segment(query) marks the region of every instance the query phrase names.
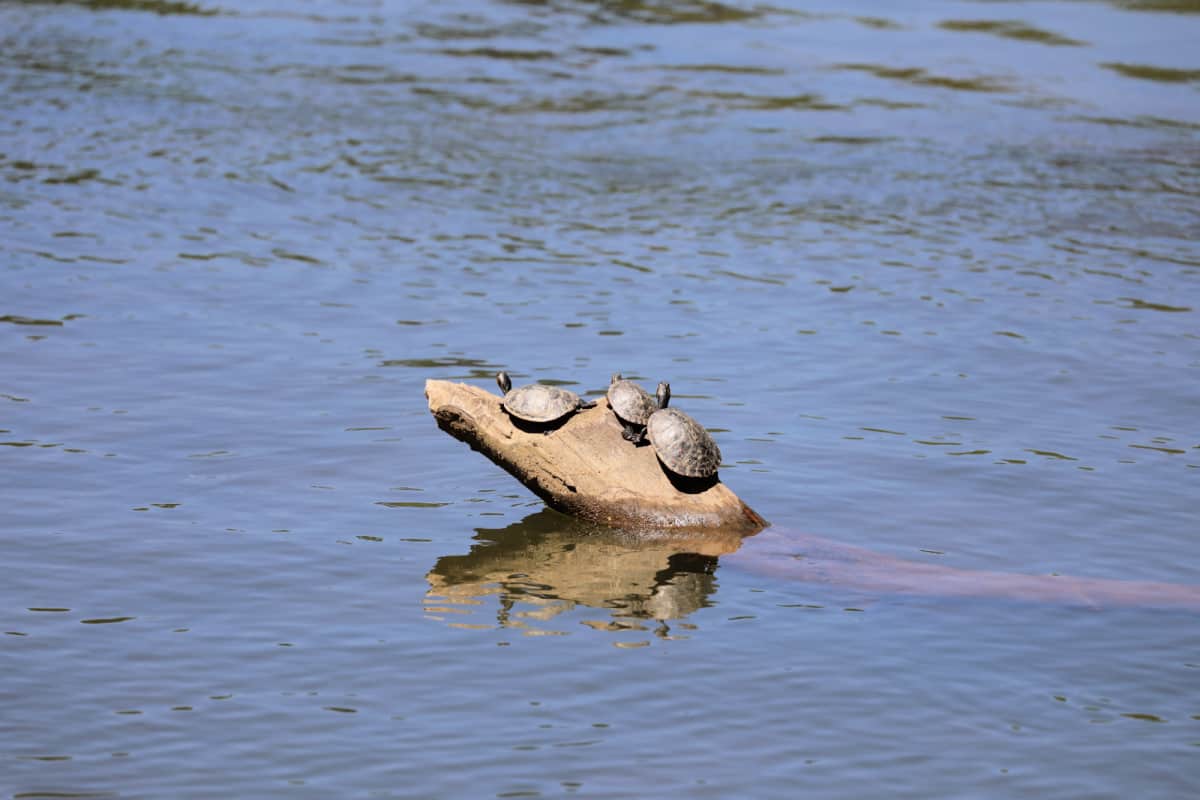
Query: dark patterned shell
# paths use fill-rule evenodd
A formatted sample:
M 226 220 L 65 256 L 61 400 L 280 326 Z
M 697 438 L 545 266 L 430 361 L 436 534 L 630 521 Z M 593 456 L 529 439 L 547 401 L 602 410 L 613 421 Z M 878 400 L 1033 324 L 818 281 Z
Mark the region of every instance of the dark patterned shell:
M 628 380 L 618 380 L 611 383 L 607 393 L 607 400 L 614 413 L 621 419 L 639 425 L 645 425 L 651 414 L 658 409 L 656 400 L 636 383 Z
M 579 408 L 582 404 L 579 396 L 568 390 L 541 384 L 532 384 L 510 390 L 504 397 L 502 402 L 505 409 L 514 416 L 522 420 L 539 423 L 554 421 Z
M 660 409 L 652 414 L 647 424 L 647 434 L 660 460 L 672 472 L 688 477 L 705 478 L 716 473 L 721 462 L 721 452 L 711 436 L 701 425 L 688 415 L 674 408 Z

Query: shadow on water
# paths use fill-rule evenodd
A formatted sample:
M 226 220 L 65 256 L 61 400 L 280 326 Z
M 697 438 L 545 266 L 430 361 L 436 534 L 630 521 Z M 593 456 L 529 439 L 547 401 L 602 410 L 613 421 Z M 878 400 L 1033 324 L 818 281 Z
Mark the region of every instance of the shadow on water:
M 681 620 L 708 604 L 714 591 L 717 556 L 736 549 L 742 540 L 739 536 L 709 535 L 650 534 L 596 526 L 544 509 L 502 529 L 478 528 L 469 553 L 441 556 L 427 575 L 426 611 L 459 627 L 524 629 L 532 633 L 546 633 L 539 625 L 579 607 L 603 609 L 609 618 L 581 623 L 600 630 L 645 630 L 644 622 L 658 622 L 656 633 L 666 635 L 666 621 Z M 473 615 L 485 609 L 495 621 L 485 623 Z M 473 614 L 469 623 L 454 621 L 453 614 Z

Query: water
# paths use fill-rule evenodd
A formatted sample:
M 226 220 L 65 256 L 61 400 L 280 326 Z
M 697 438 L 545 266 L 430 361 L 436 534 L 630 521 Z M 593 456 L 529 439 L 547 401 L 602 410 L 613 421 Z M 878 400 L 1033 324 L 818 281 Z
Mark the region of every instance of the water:
M 1200 655 L 1196 611 L 1140 603 L 1072 603 L 1013 597 L 874 590 L 856 580 L 798 581 L 774 568 L 814 536 L 908 564 L 971 571 L 1197 585 L 1200 384 L 1200 60 L 1200 7 L 1193 2 L 856 4 L 363 2 L 0 4 L 0 701 L 0 797 L 864 797 L 1189 797 L 1200 791 Z M 421 395 L 427 377 L 490 384 L 498 368 L 598 395 L 613 372 L 672 383 L 678 403 L 712 428 L 726 458 L 721 477 L 774 526 L 730 557 L 718 547 L 597 530 L 552 513 L 511 478 L 435 427 Z

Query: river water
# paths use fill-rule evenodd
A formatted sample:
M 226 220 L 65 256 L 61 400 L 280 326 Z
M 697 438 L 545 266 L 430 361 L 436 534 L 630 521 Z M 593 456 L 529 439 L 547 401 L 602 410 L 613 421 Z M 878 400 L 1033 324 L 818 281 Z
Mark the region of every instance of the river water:
M 612 372 L 672 384 L 678 404 L 711 428 L 725 456 L 721 478 L 766 519 L 774 542 L 813 536 L 905 563 L 976 572 L 1200 585 L 1200 50 L 1200 5 L 1193 1 L 884 3 L 637 1 L 484 2 L 94 0 L 0 5 L 0 797 L 334 797 L 1183 798 L 1200 794 L 1200 613 L 1145 604 L 875 590 L 855 580 L 789 580 L 770 560 L 805 557 L 746 542 L 736 558 L 573 523 L 433 424 L 422 390 L 429 377 L 492 385 L 496 369 L 599 396 Z

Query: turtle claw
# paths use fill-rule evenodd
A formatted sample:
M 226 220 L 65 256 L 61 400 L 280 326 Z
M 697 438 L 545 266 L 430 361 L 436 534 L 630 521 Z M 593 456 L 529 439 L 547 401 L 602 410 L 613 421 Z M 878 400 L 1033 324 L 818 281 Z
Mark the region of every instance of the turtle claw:
M 622 438 L 638 446 L 648 443 L 648 439 L 646 437 L 646 433 L 644 428 L 635 429 L 629 426 L 623 426 L 622 431 Z

